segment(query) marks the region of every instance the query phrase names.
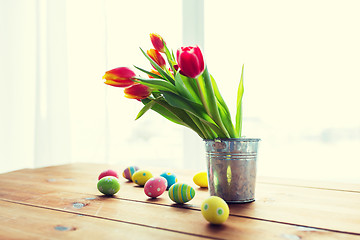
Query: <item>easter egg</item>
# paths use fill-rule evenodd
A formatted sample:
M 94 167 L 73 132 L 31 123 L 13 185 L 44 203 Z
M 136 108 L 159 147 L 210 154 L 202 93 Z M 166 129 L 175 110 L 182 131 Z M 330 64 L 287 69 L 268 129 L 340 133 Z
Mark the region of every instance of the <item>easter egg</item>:
M 154 178 L 150 178 L 145 184 L 144 187 L 144 191 L 146 195 L 150 197 L 155 198 L 161 195 L 166 190 L 167 186 L 167 181 L 165 178 L 161 177 L 152 177 Z
M 168 184 L 167 186 L 167 190 L 174 184 L 178 181 L 176 176 L 172 173 L 168 172 L 165 172 L 160 175 L 160 176 L 165 178 L 166 179 Z
M 124 178 L 125 178 L 130 181 L 132 181 L 132 176 L 135 172 L 139 170 L 140 169 L 136 166 L 129 166 L 131 167 L 127 167 L 126 170 L 125 168 L 122 174 Z
M 222 198 L 215 196 L 211 196 L 204 201 L 201 206 L 201 212 L 204 218 L 209 222 L 213 224 L 221 224 L 226 221 L 229 215 L 229 208 L 227 204 Z
M 185 203 L 189 201 L 194 198 L 195 194 L 195 190 L 190 186 L 186 184 L 182 183 L 176 183 L 169 188 L 169 193 L 168 191 L 169 197 L 173 202 L 180 203 L 180 204 Z
M 117 177 L 112 176 L 108 176 L 101 178 L 98 182 L 97 187 L 100 192 L 106 195 L 112 195 L 117 193 L 120 189 L 120 184 Z
M 153 177 L 153 176 L 150 171 L 146 170 L 139 170 L 135 172 L 132 177 L 133 182 L 141 186 L 144 186 L 147 181 L 151 178 Z
M 107 176 L 113 176 L 117 178 L 118 178 L 118 175 L 116 171 L 109 169 L 107 170 L 106 170 L 100 173 L 99 177 L 98 175 L 98 180 L 99 180 L 104 177 Z
M 198 172 L 198 173 L 194 175 L 193 179 L 194 183 L 200 187 L 208 187 L 208 183 L 207 172 Z

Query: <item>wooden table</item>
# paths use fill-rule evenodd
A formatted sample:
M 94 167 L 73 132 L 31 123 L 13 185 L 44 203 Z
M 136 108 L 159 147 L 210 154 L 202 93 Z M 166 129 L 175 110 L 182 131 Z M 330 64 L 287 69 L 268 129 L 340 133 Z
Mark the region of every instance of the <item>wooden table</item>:
M 0 239 L 201 239 L 276 239 L 289 240 L 312 239 L 360 239 L 360 185 L 289 180 L 258 177 L 255 202 L 246 204 L 230 204 L 230 217 L 222 226 L 211 225 L 203 218 L 200 209 L 201 203 L 208 195 L 207 189 L 201 189 L 195 186 L 192 181 L 193 172 L 189 171 L 172 170 L 178 177 L 179 181 L 192 185 L 196 191 L 196 197 L 185 205 L 173 205 L 166 192 L 157 199 L 150 199 L 144 194 L 143 189 L 120 177 L 121 189 L 114 197 L 103 197 L 96 188 L 98 174 L 109 167 L 122 173 L 123 167 L 84 163 L 33 169 L 25 169 L 0 175 Z M 168 169 L 150 169 L 155 176 Z

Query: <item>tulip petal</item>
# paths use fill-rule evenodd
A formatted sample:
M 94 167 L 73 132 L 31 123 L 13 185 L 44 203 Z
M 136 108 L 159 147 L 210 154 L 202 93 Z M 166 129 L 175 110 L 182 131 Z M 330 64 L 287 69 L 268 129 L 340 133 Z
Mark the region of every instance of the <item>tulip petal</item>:
M 157 63 L 160 67 L 164 69 L 166 67 L 166 63 L 164 58 L 162 56 L 158 50 L 154 49 L 151 49 L 147 51 L 148 56 Z M 155 68 L 154 65 L 153 67 Z
M 163 39 L 160 35 L 155 33 L 151 33 L 150 36 L 151 41 L 155 49 L 160 52 L 165 53 L 165 46 L 164 48 L 165 43 Z
M 114 79 L 129 79 L 135 77 L 136 75 L 133 71 L 126 67 L 121 67 L 117 68 L 107 71 L 104 77 L 107 76 L 108 76 Z
M 126 97 L 132 99 L 136 99 L 140 100 L 149 97 L 151 93 L 152 92 L 150 88 L 144 85 L 140 84 L 136 84 L 129 87 L 124 90 L 125 96 Z
M 185 74 L 187 76 L 191 78 L 194 78 L 199 75 L 199 70 L 198 70 L 200 67 L 199 61 L 194 55 L 189 52 L 183 52 L 181 56 L 181 61 L 180 59 L 179 64 L 181 69 Z
M 125 88 L 123 87 L 128 87 L 134 84 L 134 82 L 132 81 L 129 82 L 127 81 L 118 82 L 110 80 L 105 80 L 105 82 L 104 83 L 108 85 L 116 87 L 120 87 Z
M 204 63 L 203 56 L 199 47 L 197 46 L 193 47 L 189 46 L 190 47 L 181 47 L 177 52 L 177 61 L 183 75 L 184 75 L 191 78 L 196 78 L 203 73 L 204 69 Z
M 132 85 L 135 83 L 131 80 L 136 76 L 135 73 L 133 71 L 126 67 L 120 67 L 118 68 L 117 68 L 107 71 L 103 77 L 106 81 L 105 80 L 105 84 L 112 86 L 119 87 L 127 87 Z
M 153 67 L 155 67 L 155 68 L 161 75 L 162 76 L 171 83 L 174 84 L 175 84 L 175 83 L 172 77 L 161 68 L 152 58 L 147 55 L 147 53 L 145 53 L 143 49 L 140 48 L 141 51 L 148 60 L 149 60 Z

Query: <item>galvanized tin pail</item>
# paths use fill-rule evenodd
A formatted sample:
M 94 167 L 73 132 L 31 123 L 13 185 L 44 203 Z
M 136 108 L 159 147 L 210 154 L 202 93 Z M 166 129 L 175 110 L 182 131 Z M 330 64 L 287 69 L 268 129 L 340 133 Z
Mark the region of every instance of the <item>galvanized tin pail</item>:
M 256 162 L 257 163 L 258 143 L 261 139 L 249 138 L 238 138 L 236 139 L 225 139 L 205 140 L 206 153 L 208 172 L 208 182 L 210 195 L 220 197 L 229 203 L 243 203 L 255 201 Z

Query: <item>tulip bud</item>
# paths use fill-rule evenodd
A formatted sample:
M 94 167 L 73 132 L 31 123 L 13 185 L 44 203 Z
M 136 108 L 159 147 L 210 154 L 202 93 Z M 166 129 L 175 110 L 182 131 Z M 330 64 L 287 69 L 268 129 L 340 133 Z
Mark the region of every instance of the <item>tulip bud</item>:
M 158 71 L 151 69 L 150 72 L 159 76 L 160 78 L 161 76 L 161 75 Z M 149 78 L 156 78 L 154 77 L 153 76 L 148 74 Z
M 158 50 L 154 49 L 151 49 L 147 51 L 147 53 L 151 59 L 155 61 L 162 69 L 165 69 L 166 65 L 165 59 L 162 56 Z
M 161 36 L 160 35 L 155 33 L 151 33 L 150 36 L 151 41 L 155 49 L 159 51 L 160 52 L 165 53 L 165 42 Z
M 181 47 L 181 48 L 177 50 L 177 55 L 176 55 L 179 68 L 181 69 L 181 74 L 191 78 L 196 78 L 203 73 L 204 69 L 204 61 L 203 56 L 199 47 L 197 46 L 193 47 L 189 46 L 190 47 Z
M 121 67 L 117 68 L 107 71 L 103 77 L 104 80 L 105 78 L 105 84 L 116 87 L 127 87 L 133 85 L 134 83 L 131 79 L 136 76 L 134 72 L 128 68 L 126 67 Z
M 131 99 L 135 99 L 139 100 L 144 99 L 150 96 L 151 92 L 152 92 L 150 88 L 144 85 L 140 84 L 135 84 L 129 87 L 124 90 L 125 96 L 126 97 Z

